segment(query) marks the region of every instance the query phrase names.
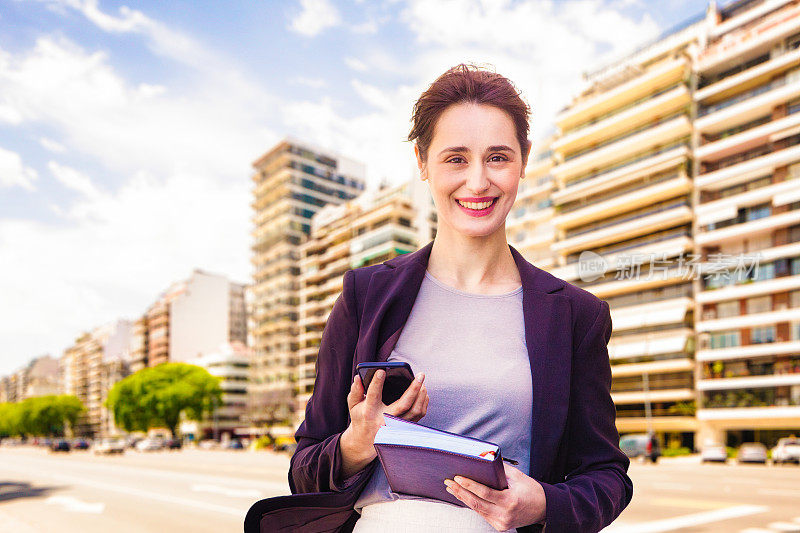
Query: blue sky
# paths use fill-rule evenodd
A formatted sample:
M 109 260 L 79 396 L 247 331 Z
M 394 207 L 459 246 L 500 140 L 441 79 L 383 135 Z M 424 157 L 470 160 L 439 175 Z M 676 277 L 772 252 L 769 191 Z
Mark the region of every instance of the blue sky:
M 370 186 L 385 178 L 395 183 L 414 177 L 413 148 L 405 141 L 413 100 L 442 72 L 459 61 L 487 63 L 514 81 L 533 108 L 533 141 L 550 131 L 554 115 L 580 87 L 581 73 L 619 56 L 707 8 L 706 0 L 573 0 L 553 1 L 309 0 L 253 3 L 180 1 L 127 3 L 93 0 L 0 1 L 0 376 L 9 373 L 40 353 L 59 355 L 81 332 L 118 318 L 135 318 L 170 283 L 201 267 L 243 281 L 250 280 L 250 163 L 287 133 L 365 162 Z

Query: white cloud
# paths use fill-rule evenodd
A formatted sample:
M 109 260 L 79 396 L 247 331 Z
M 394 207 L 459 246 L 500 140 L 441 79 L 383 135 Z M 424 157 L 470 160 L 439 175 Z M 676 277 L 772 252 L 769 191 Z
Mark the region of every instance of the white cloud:
M 343 60 L 347 66 L 353 70 L 361 72 L 367 71 L 368 67 L 364 62 L 356 58 L 351 57 L 347 57 Z
M 15 187 L 21 187 L 30 191 L 34 191 L 35 187 L 33 182 L 37 179 L 37 172 L 33 169 L 24 165 L 21 157 L 16 153 L 0 147 L 0 188 Z
M 88 199 L 93 200 L 98 200 L 102 195 L 92 182 L 88 176 L 72 168 L 71 168 L 52 161 L 48 163 L 48 168 L 56 179 L 64 186 L 75 191 L 79 192 Z
M 119 7 L 119 16 L 115 17 L 104 12 L 98 7 L 98 0 L 45 0 L 52 6 L 57 6 L 61 12 L 66 8 L 77 10 L 91 22 L 104 31 L 111 33 L 130 33 L 143 35 L 147 40 L 148 47 L 155 53 L 200 68 L 206 65 L 212 54 L 199 43 L 187 35 L 172 29 L 163 24 L 148 17 L 141 12 L 125 6 Z M 215 60 L 214 65 L 221 66 L 221 62 Z
M 3 340 L 0 376 L 21 365 L 25 359 L 14 361 L 8 357 L 27 357 L 46 352 L 59 356 L 79 333 L 118 317 L 135 318 L 172 282 L 187 276 L 196 267 L 226 274 L 237 280 L 249 279 L 249 188 L 246 181 L 225 184 L 209 178 L 192 174 L 176 174 L 164 181 L 142 173 L 132 177 L 114 194 L 98 192 L 87 178 L 73 169 L 59 166 L 56 171 L 65 184 L 84 193 L 69 207 L 67 223 L 49 224 L 23 220 L 0 219 L 0 292 L 6 305 L 0 305 L 0 336 Z
M 141 170 L 166 175 L 178 169 L 215 174 L 221 178 L 248 173 L 247 163 L 278 137 L 263 126 L 271 121 L 272 96 L 260 87 L 238 76 L 210 75 L 194 87 L 169 89 L 161 85 L 142 82 L 130 83 L 114 70 L 107 53 L 86 51 L 68 40 L 42 37 L 31 50 L 12 56 L 6 53 L 6 67 L 0 71 L 0 97 L 18 113 L 23 123 L 44 124 L 57 133 L 61 143 L 70 149 L 92 157 L 114 172 Z
M 323 78 L 314 78 L 303 76 L 296 76 L 289 81 L 295 84 L 302 85 L 317 89 L 323 88 L 328 86 L 328 82 Z
M 46 137 L 41 137 L 39 140 L 40 144 L 46 149 L 52 152 L 57 153 L 66 153 L 66 147 L 62 144 L 56 141 Z
M 326 29 L 341 24 L 341 18 L 337 9 L 333 6 L 329 0 L 300 0 L 302 10 L 290 22 L 289 28 L 297 33 L 308 37 L 312 37 L 317 35 Z

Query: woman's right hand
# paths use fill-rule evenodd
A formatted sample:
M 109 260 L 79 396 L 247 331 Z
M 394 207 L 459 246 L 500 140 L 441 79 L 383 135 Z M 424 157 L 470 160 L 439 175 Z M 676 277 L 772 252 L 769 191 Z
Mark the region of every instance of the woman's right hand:
M 424 383 L 424 373 L 419 374 L 399 399 L 388 406 L 382 402 L 382 389 L 386 374 L 385 370 L 381 369 L 376 371 L 365 395 L 360 378 L 356 374 L 347 398 L 351 422 L 340 438 L 340 450 L 342 454 L 342 478 L 344 479 L 361 470 L 377 456 L 374 446 L 374 439 L 378 430 L 384 423 L 384 412 L 414 422 L 419 420 L 426 414 L 429 398 Z

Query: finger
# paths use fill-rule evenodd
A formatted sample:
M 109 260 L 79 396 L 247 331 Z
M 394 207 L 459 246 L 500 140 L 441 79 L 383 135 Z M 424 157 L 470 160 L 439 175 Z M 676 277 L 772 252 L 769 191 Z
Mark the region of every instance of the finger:
M 389 406 L 391 414 L 397 416 L 407 412 L 413 406 L 422 387 L 425 375 L 424 373 L 420 373 L 407 388 L 401 397 Z
M 480 499 L 494 505 L 498 504 L 503 498 L 502 492 L 465 477 L 461 476 L 454 476 L 454 481 L 466 490 Z
M 414 421 L 418 420 L 424 416 L 427 402 L 429 397 L 425 388 L 423 384 L 420 390 L 415 402 L 407 414 L 411 416 L 410 420 Z
M 495 504 L 479 497 L 475 494 L 458 483 L 448 480 L 448 491 L 466 504 L 475 511 L 484 516 L 489 516 L 492 512 Z
M 384 383 L 386 371 L 382 369 L 378 369 L 374 374 L 367 391 L 366 396 L 367 408 L 370 410 L 380 410 L 382 403 L 382 388 Z
M 363 389 L 360 378 L 358 374 L 354 379 L 347 397 L 348 409 L 349 410 L 362 401 L 364 396 Z

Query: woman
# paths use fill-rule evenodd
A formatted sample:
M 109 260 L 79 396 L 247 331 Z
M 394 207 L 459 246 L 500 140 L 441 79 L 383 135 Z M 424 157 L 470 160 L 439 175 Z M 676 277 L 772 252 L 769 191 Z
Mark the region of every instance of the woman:
M 407 531 L 538 531 L 597 532 L 617 517 L 632 498 L 632 483 L 626 472 L 630 462 L 618 447 L 607 347 L 612 325 L 607 302 L 530 264 L 505 239 L 505 220 L 514 203 L 531 147 L 527 138 L 529 110 L 509 80 L 495 73 L 461 64 L 440 76 L 416 102 L 411 133 L 422 181 L 427 181 L 438 211 L 437 237 L 418 251 L 378 264 L 346 272 L 342 294 L 330 314 L 319 349 L 315 388 L 296 436 L 298 444 L 288 477 L 293 496 L 276 498 L 252 509 L 247 518 L 263 531 L 281 530 L 378 532 Z M 385 412 L 429 426 L 499 443 L 504 456 L 518 460 L 518 468 L 504 463 L 510 488 L 500 492 L 459 476 L 445 484 L 466 507 L 391 492 L 372 444 Z M 355 377 L 354 366 L 364 360 L 401 360 L 410 362 L 418 378 L 399 400 L 388 406 L 381 402 L 382 371 L 377 372 L 367 392 Z

